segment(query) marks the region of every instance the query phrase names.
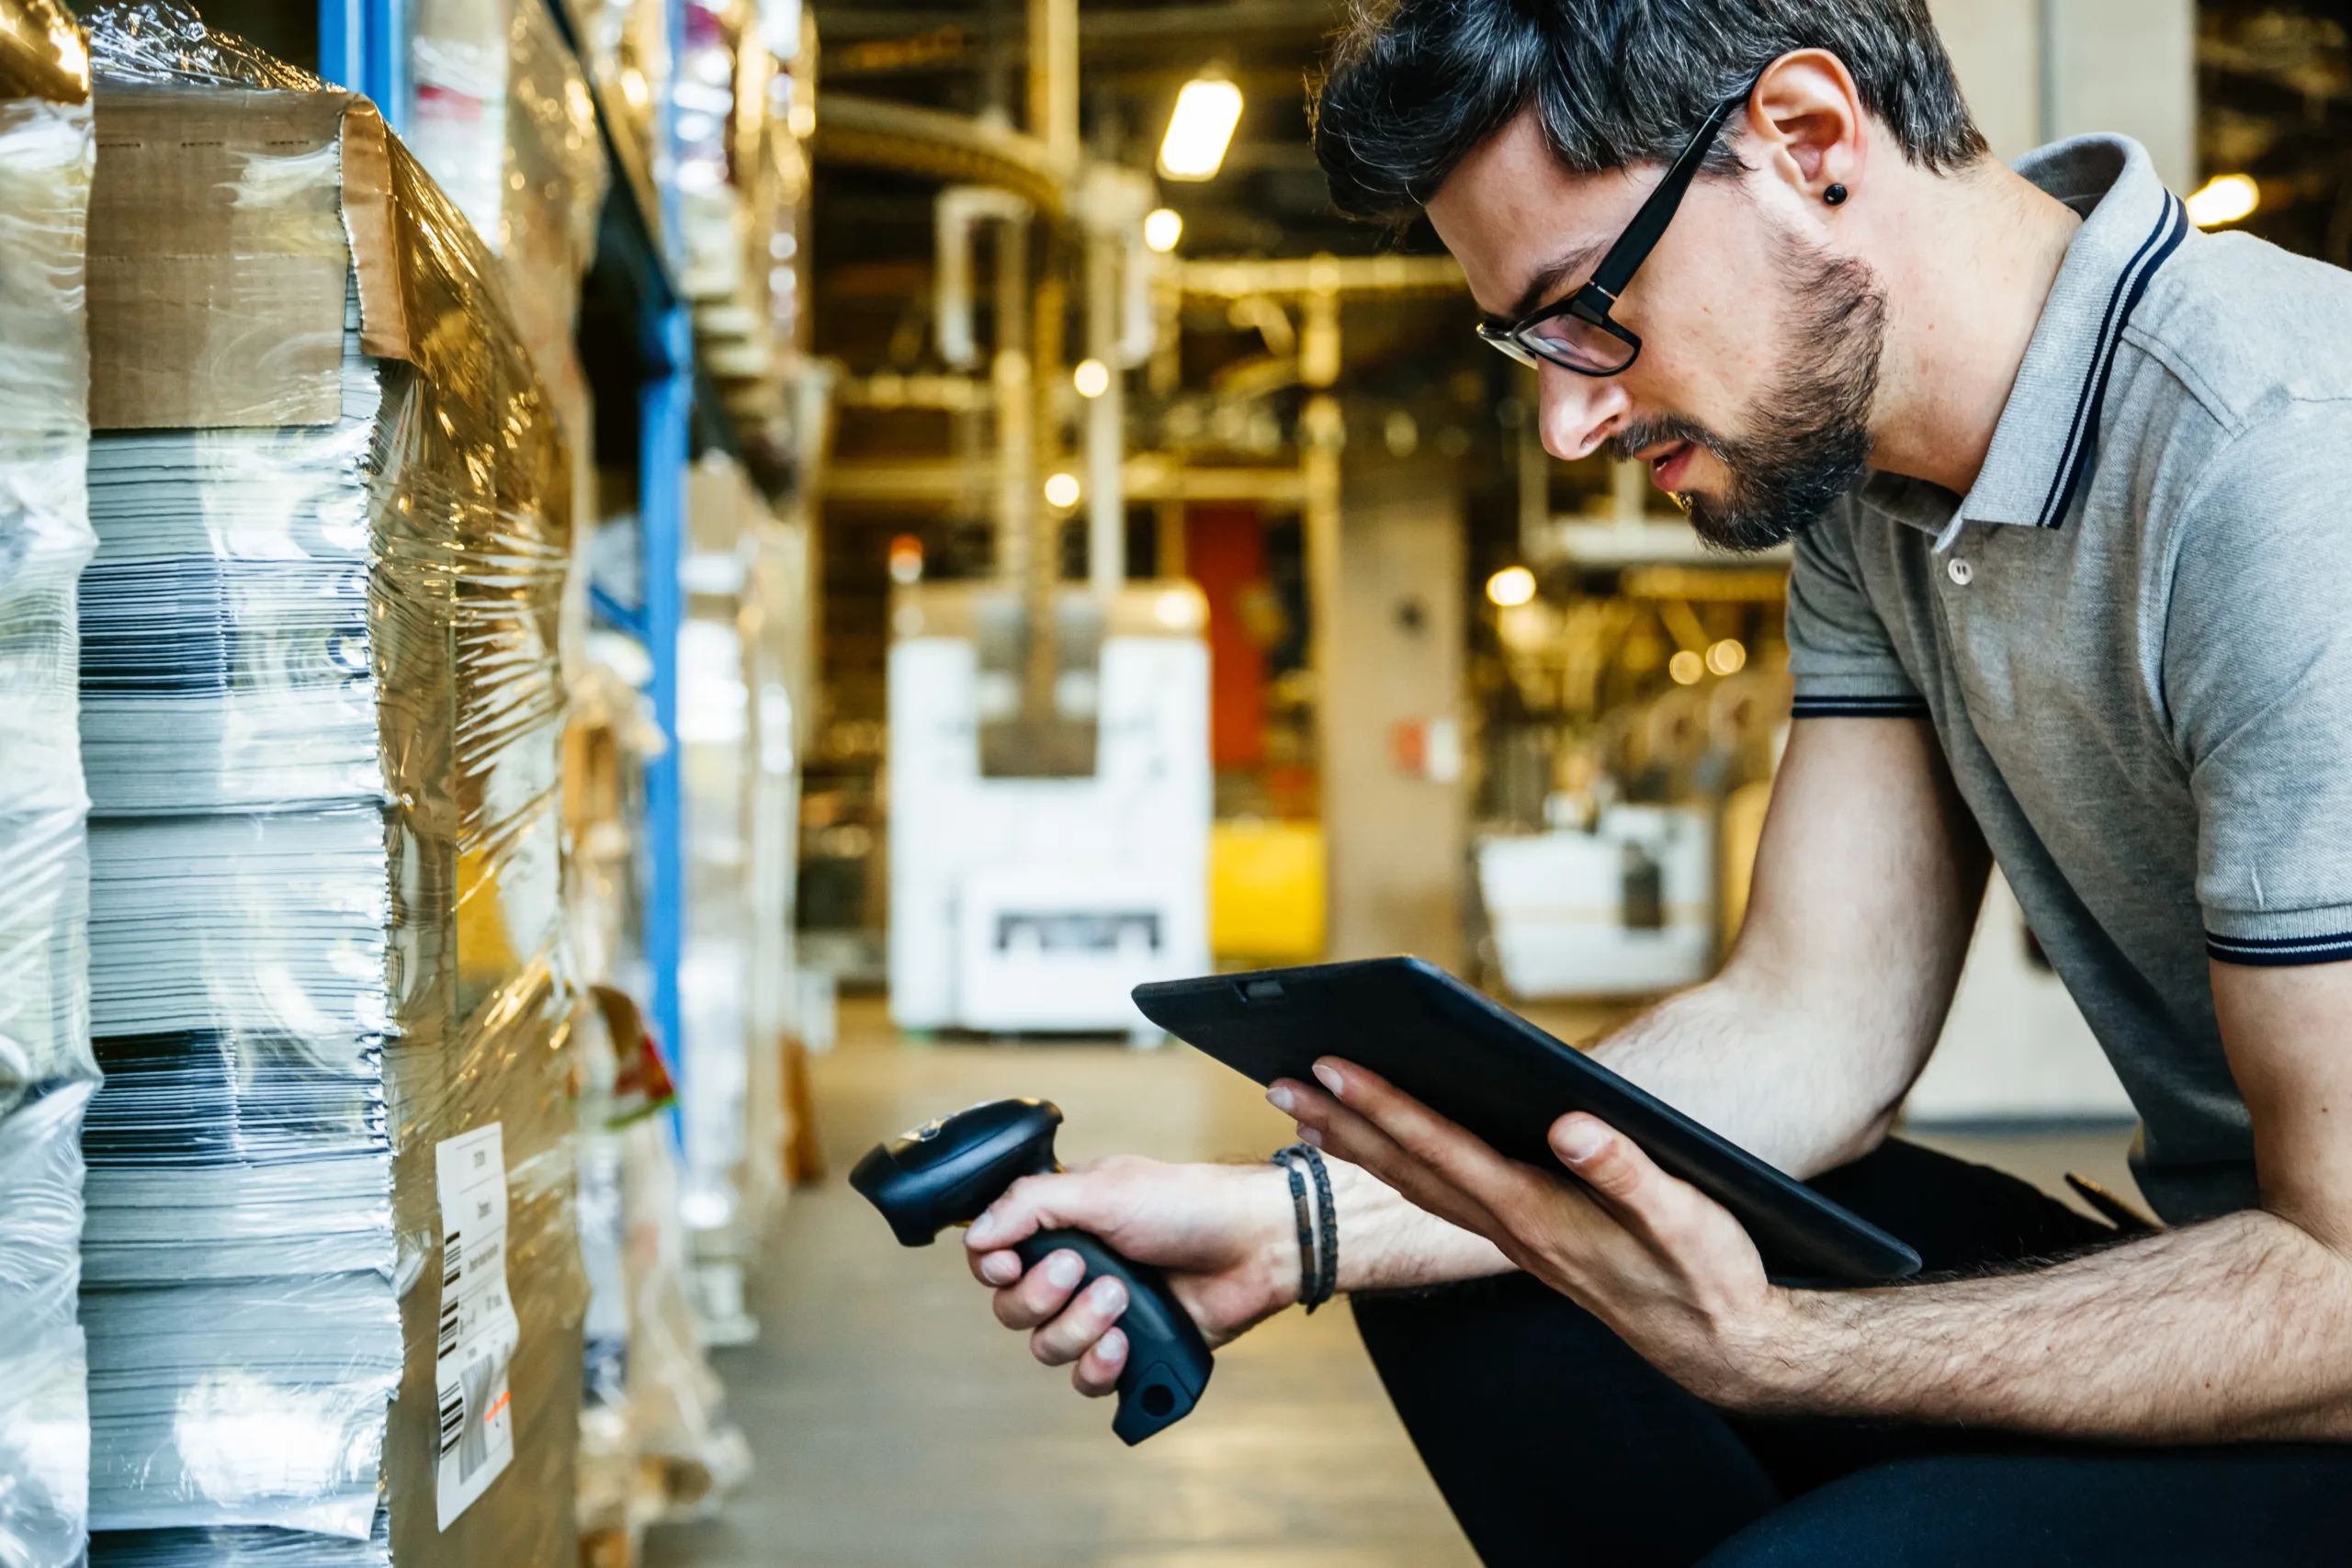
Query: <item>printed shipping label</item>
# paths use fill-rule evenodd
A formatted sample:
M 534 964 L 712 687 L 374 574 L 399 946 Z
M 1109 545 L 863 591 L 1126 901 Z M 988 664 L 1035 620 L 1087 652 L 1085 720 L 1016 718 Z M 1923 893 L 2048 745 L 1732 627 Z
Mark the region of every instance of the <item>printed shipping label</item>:
M 445 1530 L 505 1470 L 513 1459 L 513 1422 L 508 1372 L 520 1335 L 508 1288 L 505 1264 L 507 1201 L 502 1124 L 492 1123 L 436 1145 L 436 1187 L 444 1239 L 440 1322 L 435 1367 L 439 1413 L 436 1505 L 439 1529 Z

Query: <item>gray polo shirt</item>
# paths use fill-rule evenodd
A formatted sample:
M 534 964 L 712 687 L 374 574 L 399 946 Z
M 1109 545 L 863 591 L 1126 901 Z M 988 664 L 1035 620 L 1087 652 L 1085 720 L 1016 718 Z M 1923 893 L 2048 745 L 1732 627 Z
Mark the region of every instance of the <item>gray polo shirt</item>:
M 2116 1068 L 2143 1121 L 2134 1169 L 2153 1205 L 2177 1224 L 2256 1203 L 2249 1118 L 2223 1055 L 2207 961 L 2273 966 L 2352 960 L 2352 276 L 2237 233 L 2199 234 L 2136 142 L 2089 136 L 2031 153 L 2018 171 L 2084 214 L 1974 486 L 1964 498 L 1920 481 L 1874 475 L 1798 540 L 1788 604 L 1797 716 L 1922 716 L 1933 723 L 1958 784 L 2041 943 Z

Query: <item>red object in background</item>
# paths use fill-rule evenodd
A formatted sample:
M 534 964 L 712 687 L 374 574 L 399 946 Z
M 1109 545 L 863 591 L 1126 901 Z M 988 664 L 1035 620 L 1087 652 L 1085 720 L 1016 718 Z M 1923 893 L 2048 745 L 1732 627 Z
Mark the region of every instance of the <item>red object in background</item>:
M 1428 730 L 1422 720 L 1397 720 L 1390 726 L 1389 745 L 1392 762 L 1398 772 L 1409 776 L 1424 776 L 1428 770 Z
M 604 1020 L 616 1060 L 609 1125 L 615 1129 L 670 1107 L 676 1100 L 673 1078 L 653 1034 L 634 998 L 617 987 L 593 984 L 588 989 Z
M 1249 634 L 1240 610 L 1239 596 L 1263 583 L 1265 553 L 1262 518 L 1256 505 L 1229 503 L 1191 503 L 1185 513 L 1185 569 L 1206 597 L 1209 609 L 1210 705 L 1212 763 L 1218 770 L 1254 768 L 1263 761 L 1265 748 L 1265 654 Z

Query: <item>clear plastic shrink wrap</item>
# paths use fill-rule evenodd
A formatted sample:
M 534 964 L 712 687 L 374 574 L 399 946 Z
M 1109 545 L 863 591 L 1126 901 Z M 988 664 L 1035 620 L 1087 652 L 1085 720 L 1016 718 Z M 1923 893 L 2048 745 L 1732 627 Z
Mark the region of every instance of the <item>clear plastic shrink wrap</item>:
M 634 1563 L 646 1524 L 707 1517 L 750 1475 L 748 1443 L 728 1415 L 723 1388 L 706 1359 L 702 1318 L 690 1300 L 691 1240 L 681 1215 L 680 1168 L 666 1129 L 652 1112 L 673 1103 L 673 1089 L 634 1000 L 615 987 L 596 985 L 580 1017 L 582 1141 L 581 1200 L 583 1247 L 594 1289 L 589 1314 L 588 1395 L 583 1418 L 581 1506 L 583 1562 L 596 1568 Z
M 515 326 L 564 424 L 574 461 L 573 490 L 581 526 L 593 523 L 594 479 L 591 401 L 575 340 L 581 282 L 593 262 L 608 169 L 586 76 L 545 0 L 421 0 L 411 11 L 412 96 L 408 141 L 412 151 L 501 260 Z M 577 609 L 584 615 L 584 580 Z
M 749 1447 L 727 1416 L 722 1390 L 705 1356 L 701 1321 L 689 1299 L 694 1258 L 681 1210 L 680 1162 L 667 1126 L 653 1112 L 673 1102 L 673 1089 L 636 1001 L 615 984 L 597 984 L 576 1032 L 581 1125 L 580 1219 L 591 1287 L 579 1504 L 582 1562 L 590 1568 L 632 1568 L 648 1523 L 710 1512 L 750 1472 Z M 568 886 L 572 939 L 584 973 L 609 977 L 632 966 L 636 948 L 633 824 L 642 812 L 635 798 L 640 768 L 664 743 L 641 694 L 605 664 L 592 659 L 573 693 L 565 774 L 566 810 L 574 849 Z
M 695 591 L 680 637 L 679 727 L 684 783 L 689 896 L 684 954 L 682 1116 L 685 1148 L 684 1212 L 695 1235 L 695 1296 L 714 1342 L 749 1337 L 755 1327 L 742 1313 L 742 1269 L 786 1191 L 783 1158 L 789 1134 L 785 1079 L 786 1037 L 793 1028 L 791 880 L 797 860 L 797 770 L 792 669 L 806 626 L 806 570 L 799 534 L 774 514 L 736 462 L 713 453 L 695 465 L 687 491 Z
M 582 281 L 594 259 L 598 223 L 609 173 L 586 76 L 557 27 L 548 0 L 505 0 L 508 39 L 504 193 L 494 245 L 505 267 L 517 330 L 560 402 L 572 383 L 585 383 L 577 366 L 575 338 Z M 583 456 L 587 451 L 589 432 L 579 434 Z
M 665 1129 L 651 1114 L 671 1102 L 672 1086 L 634 1001 L 615 987 L 597 986 L 580 1020 L 582 1138 L 581 1208 L 584 1251 L 593 1285 L 581 1470 L 582 1562 L 588 1568 L 628 1568 L 638 1562 L 645 1527 L 657 1521 L 707 1516 L 750 1473 L 749 1446 L 727 1416 L 722 1388 L 704 1357 L 699 1319 L 687 1300 L 687 1241 L 678 1213 L 677 1163 Z
M 675 62 L 672 48 L 672 8 L 666 0 L 571 0 L 572 16 L 577 19 L 582 48 L 613 124 L 622 160 L 634 167 L 628 177 L 647 189 L 654 164 L 656 107 L 667 101 L 673 84 Z M 649 210 L 646 219 L 659 228 L 660 212 Z
M 801 1122 L 805 1079 L 796 1091 L 794 1065 L 803 1040 L 797 982 L 798 957 L 795 937 L 801 750 L 807 731 L 811 592 L 807 529 L 755 502 L 758 511 L 746 525 L 748 571 L 738 620 L 752 704 L 747 828 L 750 983 L 746 1007 L 752 1054 L 747 1085 L 747 1158 L 742 1181 L 747 1209 L 755 1216 L 766 1217 L 785 1201 L 790 1180 L 803 1178 L 788 1153 L 812 1131 Z
M 84 486 L 88 363 L 85 308 L 85 239 L 94 158 L 86 51 L 69 15 L 49 0 L 0 0 L 0 1562 L 11 1568 L 65 1568 L 85 1557 L 88 1435 L 84 1337 L 75 1314 L 83 1179 L 78 1131 L 96 1073 L 88 1029 L 86 805 L 76 730 L 77 581 L 93 547 Z
M 715 1343 L 742 1343 L 756 1337 L 756 1324 L 744 1313 L 743 1270 L 761 1220 L 745 1201 L 750 1089 L 759 1045 L 749 1033 L 750 950 L 748 823 L 752 715 L 741 629 L 747 518 L 759 505 L 739 464 L 714 451 L 690 469 L 685 501 L 691 554 L 684 570 L 693 589 L 678 639 L 678 717 L 687 897 L 680 971 L 682 1093 L 683 1211 L 694 1236 L 695 1303 Z
M 584 1298 L 573 1205 L 569 1014 L 556 786 L 563 696 L 554 641 L 571 532 L 571 458 L 487 248 L 366 102 L 271 61 L 168 5 L 96 13 L 97 175 L 91 222 L 92 516 L 100 541 L 84 592 L 85 755 L 94 800 L 91 953 L 96 1045 L 115 1078 L 91 1103 L 84 1314 L 91 1334 L 93 1559 L 103 1563 L 568 1565 L 575 1556 L 571 1504 Z

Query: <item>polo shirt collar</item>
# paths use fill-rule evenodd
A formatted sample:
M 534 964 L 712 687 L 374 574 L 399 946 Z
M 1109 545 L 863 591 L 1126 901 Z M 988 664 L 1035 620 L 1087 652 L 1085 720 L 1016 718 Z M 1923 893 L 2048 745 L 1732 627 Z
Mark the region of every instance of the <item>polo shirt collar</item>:
M 2052 528 L 2061 525 L 2092 461 L 2103 401 L 2124 329 L 2154 274 L 2181 243 L 2189 230 L 2184 204 L 2163 186 L 2144 148 L 2127 137 L 2094 134 L 2062 141 L 2030 152 L 2013 165 L 2018 173 L 2083 216 L 2023 359 L 1979 476 L 1953 519 Z

